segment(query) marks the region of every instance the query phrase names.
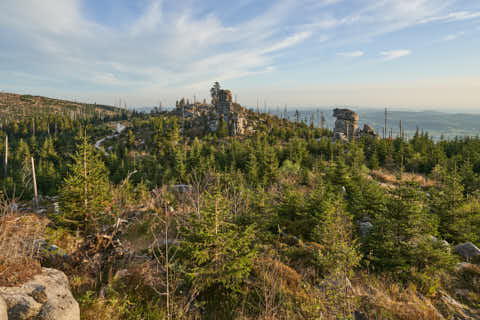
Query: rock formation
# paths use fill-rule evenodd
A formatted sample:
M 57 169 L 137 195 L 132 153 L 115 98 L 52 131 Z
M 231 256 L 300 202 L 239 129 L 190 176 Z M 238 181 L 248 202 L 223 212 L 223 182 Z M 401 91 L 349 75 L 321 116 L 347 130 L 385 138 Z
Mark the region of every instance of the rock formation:
M 63 272 L 53 269 L 43 268 L 42 273 L 36 276 L 31 280 L 19 287 L 0 287 L 0 319 L 2 310 L 2 299 L 5 301 L 8 309 L 8 320 L 25 320 L 29 319 L 46 320 L 80 320 L 80 314 L 79 306 L 71 294 L 67 277 Z
M 216 115 L 215 113 L 212 120 L 217 121 L 217 128 L 219 128 L 222 120 L 227 124 L 229 131 L 231 135 L 244 135 L 247 123 L 243 113 L 245 111 L 239 105 L 235 105 L 232 101 L 232 94 L 230 90 L 220 90 L 218 100 L 215 104 Z
M 217 114 L 224 114 L 226 115 L 230 113 L 233 109 L 232 94 L 230 90 L 220 90 L 218 96 L 218 100 L 215 104 L 215 107 Z
M 337 109 L 339 108 L 333 110 L 333 115 L 336 119 L 335 123 L 334 136 L 334 140 L 346 141 L 361 137 L 367 135 L 376 137 L 377 135 L 371 126 L 365 124 L 363 129 L 358 129 L 358 122 L 359 118 L 358 114 L 353 111 L 349 109 Z
M 208 131 L 215 132 L 220 129 L 223 121 L 227 126 L 230 135 L 242 135 L 248 133 L 250 129 L 246 115 L 247 111 L 238 104 L 232 102 L 232 94 L 230 90 L 226 90 L 220 89 L 214 103 L 215 104 L 197 103 L 190 104 L 189 102 L 185 103 L 184 99 L 178 102 L 176 108 L 173 113 L 188 120 L 192 120 L 189 125 L 196 126 L 206 125 Z
M 335 124 L 334 134 L 336 139 L 344 140 L 348 139 L 348 140 L 352 139 L 356 135 L 358 128 L 358 122 L 359 116 L 354 112 L 348 109 L 334 109 L 333 115 L 336 119 Z

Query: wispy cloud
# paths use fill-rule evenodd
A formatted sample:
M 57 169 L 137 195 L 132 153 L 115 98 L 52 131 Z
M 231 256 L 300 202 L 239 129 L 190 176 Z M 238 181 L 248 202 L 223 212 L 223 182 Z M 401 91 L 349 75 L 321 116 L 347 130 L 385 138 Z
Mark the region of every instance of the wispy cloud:
M 338 56 L 349 57 L 359 57 L 364 56 L 365 53 L 362 51 L 352 51 L 350 52 L 343 52 L 337 53 Z
M 312 36 L 312 32 L 308 31 L 304 31 L 304 32 L 297 33 L 292 35 L 277 43 L 269 47 L 262 51 L 262 53 L 268 53 L 277 51 L 291 47 L 311 37 Z
M 365 47 L 379 36 L 427 23 L 446 23 L 480 18 L 480 12 L 459 9 L 455 6 L 461 0 L 366 0 L 358 1 L 334 0 L 241 0 L 233 6 L 218 1 L 194 0 L 173 2 L 164 0 L 143 0 L 135 3 L 140 10 L 120 24 L 108 24 L 100 18 L 95 19 L 86 13 L 85 7 L 95 1 L 75 0 L 0 0 L 0 43 L 5 44 L 0 51 L 0 82 L 9 82 L 11 73 L 15 69 L 53 79 L 61 79 L 70 85 L 95 90 L 100 86 L 106 90 L 124 92 L 127 87 L 130 91 L 143 90 L 171 92 L 178 91 L 215 79 L 231 79 L 273 72 L 297 61 L 320 61 L 324 52 L 347 58 L 359 58 L 371 50 Z M 392 50 L 379 53 L 383 60 L 387 61 L 410 55 L 411 50 Z M 461 34 L 447 35 L 444 40 L 452 40 Z M 353 43 L 363 50 L 350 51 Z M 114 1 L 114 6 L 123 6 L 125 1 Z
M 459 33 L 451 34 L 450 34 L 446 36 L 441 40 L 445 41 L 452 41 L 464 35 L 466 33 L 464 32 L 457 32 Z
M 153 31 L 161 24 L 163 16 L 162 1 L 155 0 L 151 2 L 149 7 L 140 18 L 137 19 L 131 28 L 132 35 L 138 35 L 144 32 L 149 32 Z
M 411 50 L 391 50 L 389 51 L 384 51 L 380 52 L 380 56 L 381 56 L 383 61 L 388 61 L 396 59 L 407 56 L 411 54 Z
M 426 18 L 421 21 L 421 23 L 428 23 L 438 21 L 451 22 L 468 20 L 480 18 L 480 11 L 474 11 L 476 12 L 468 11 L 456 11 L 458 12 L 453 12 L 445 15 L 433 16 Z

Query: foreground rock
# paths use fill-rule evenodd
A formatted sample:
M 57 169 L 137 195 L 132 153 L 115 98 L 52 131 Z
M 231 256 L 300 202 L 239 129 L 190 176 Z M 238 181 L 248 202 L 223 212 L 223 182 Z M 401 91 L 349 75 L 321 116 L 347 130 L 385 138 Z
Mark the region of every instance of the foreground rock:
M 73 297 L 70 291 L 67 277 L 63 272 L 53 269 L 43 268 L 41 274 L 35 276 L 33 280 L 27 282 L 19 287 L 0 287 L 0 297 L 4 299 L 8 308 L 8 320 L 25 320 L 29 319 L 46 320 L 80 320 L 80 314 L 79 306 Z M 1 317 L 1 299 L 0 300 L 0 320 L 4 320 Z
M 8 311 L 7 305 L 3 298 L 0 295 L 0 320 L 8 320 L 7 313 L 7 309 Z
M 480 249 L 470 242 L 465 243 L 461 244 L 455 246 L 454 251 L 457 254 L 463 257 L 465 260 L 470 261 L 475 261 L 480 260 Z

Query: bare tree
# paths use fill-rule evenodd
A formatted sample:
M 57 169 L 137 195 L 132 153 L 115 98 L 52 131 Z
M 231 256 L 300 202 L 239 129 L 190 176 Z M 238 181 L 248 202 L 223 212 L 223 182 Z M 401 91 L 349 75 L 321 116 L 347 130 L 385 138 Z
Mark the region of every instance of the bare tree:
M 31 157 L 31 164 L 32 170 L 33 184 L 34 192 L 35 208 L 38 208 L 38 195 L 37 190 L 36 175 L 35 168 L 34 159 L 35 158 Z
M 194 169 L 190 175 L 189 180 L 190 186 L 191 184 L 191 188 L 188 192 L 188 195 L 194 207 L 198 217 L 200 218 L 200 212 L 202 204 L 202 195 L 208 188 L 213 181 L 213 177 L 209 171 L 205 174 L 200 173 L 199 171 Z
M 282 294 L 282 288 L 284 280 L 283 276 L 280 271 L 281 267 L 279 262 L 266 255 L 265 256 L 259 257 L 255 266 L 256 271 L 261 279 L 254 288 L 260 298 L 259 303 L 259 307 L 262 311 L 260 319 L 276 319 L 281 318 L 281 314 L 283 303 L 285 302 L 285 298 Z
M 246 191 L 240 186 L 239 186 L 232 183 L 227 186 L 226 191 L 226 196 L 229 201 L 230 205 L 230 209 L 234 216 L 236 217 L 243 213 L 247 212 L 249 205 L 249 200 L 247 196 Z
M 150 230 L 154 240 L 151 245 L 151 250 L 155 259 L 155 274 L 151 285 L 153 290 L 160 296 L 164 296 L 166 300 L 166 305 L 167 319 L 173 319 L 177 307 L 182 310 L 183 313 L 187 313 L 191 304 L 199 293 L 193 290 L 187 294 L 182 302 L 175 300 L 175 293 L 180 282 L 175 270 L 176 256 L 176 252 L 171 249 L 179 243 L 179 226 L 178 211 L 173 208 L 166 193 L 165 188 L 161 189 L 158 188 L 153 191 L 152 208 L 154 212 L 154 218 L 151 225 Z
M 8 135 L 6 135 L 5 138 L 5 150 L 4 167 L 4 173 L 5 177 L 7 177 L 8 169 L 8 150 L 9 152 L 8 145 Z

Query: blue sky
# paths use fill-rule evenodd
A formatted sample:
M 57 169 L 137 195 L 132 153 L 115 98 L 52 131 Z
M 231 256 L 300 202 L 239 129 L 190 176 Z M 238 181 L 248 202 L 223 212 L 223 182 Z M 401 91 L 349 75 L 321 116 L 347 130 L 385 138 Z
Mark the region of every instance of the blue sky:
M 273 107 L 280 105 L 313 107 L 347 105 L 362 107 L 387 107 L 457 111 L 480 111 L 480 0 L 240 0 L 234 1 L 186 0 L 0 0 L 0 91 L 20 92 L 102 103 L 115 104 L 120 98 L 131 106 L 162 104 L 171 104 L 181 96 L 203 99 L 207 97 L 211 84 L 216 81 L 233 90 L 242 104 L 252 106 L 259 100 Z

